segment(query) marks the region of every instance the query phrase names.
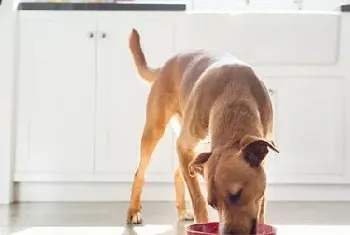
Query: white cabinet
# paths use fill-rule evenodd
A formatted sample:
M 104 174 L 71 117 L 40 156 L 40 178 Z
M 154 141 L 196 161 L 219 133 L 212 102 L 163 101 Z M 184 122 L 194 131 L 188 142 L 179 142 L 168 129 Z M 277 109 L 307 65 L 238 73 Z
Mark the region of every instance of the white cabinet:
M 149 90 L 149 86 L 138 77 L 128 46 L 128 38 L 133 27 L 139 31 L 145 55 L 151 66 L 161 66 L 168 58 L 174 54 L 174 29 L 172 21 L 172 13 L 160 13 L 155 14 L 151 13 L 119 13 L 118 16 L 122 23 L 111 24 L 116 18 L 111 14 L 106 14 L 100 17 L 98 21 L 99 34 L 104 34 L 105 38 L 98 39 L 97 49 L 97 107 L 96 152 L 95 166 L 96 174 L 109 174 L 111 179 L 118 181 L 132 181 L 139 159 L 140 142 L 145 121 L 146 103 Z M 153 155 L 147 175 L 147 181 L 173 181 L 174 163 L 176 159 L 174 145 L 173 133 L 170 126 L 157 146 Z M 160 21 L 158 18 L 165 14 L 168 19 Z M 144 16 L 145 20 L 137 20 L 139 16 Z M 153 29 L 157 29 L 156 34 L 150 33 Z
M 95 114 L 95 44 L 93 36 L 95 32 L 95 22 L 87 18 L 78 20 L 73 17 L 44 17 L 31 15 L 31 17 L 20 17 L 19 24 L 19 47 L 17 93 L 17 121 L 16 172 L 53 173 L 93 173 Z
M 132 181 L 139 158 L 139 145 L 145 118 L 145 108 L 149 87 L 138 76 L 128 48 L 128 39 L 133 26 L 139 30 L 146 55 L 151 65 L 159 66 L 174 53 L 174 27 L 170 27 L 174 18 L 172 13 L 143 13 L 137 12 L 92 14 L 85 12 L 58 12 L 54 13 L 40 12 L 21 12 L 19 24 L 19 40 L 20 48 L 19 55 L 17 133 L 16 158 L 16 180 L 73 181 Z M 147 181 L 172 181 L 176 158 L 172 131 L 170 127 L 156 149 L 147 176 Z M 166 14 L 167 20 L 159 21 L 161 14 Z M 156 27 L 158 36 L 148 33 Z M 148 20 L 138 20 L 141 15 Z
M 302 66 L 335 64 L 337 60 L 339 41 L 339 28 L 340 16 L 336 14 L 318 14 L 286 13 L 282 11 L 275 13 L 258 12 L 237 14 L 221 13 L 214 14 L 205 12 L 195 13 L 188 14 L 178 26 L 178 31 L 176 35 L 177 45 L 179 50 L 201 49 L 203 48 L 217 50 L 223 50 L 231 53 L 243 60 L 256 66 L 262 66 L 273 67 L 277 72 L 280 66 L 289 65 Z
M 255 12 L 241 14 L 219 13 L 132 12 L 20 11 L 19 16 L 18 40 L 19 44 L 16 86 L 16 158 L 15 181 L 20 181 L 23 198 L 62 198 L 87 198 L 91 200 L 118 198 L 122 200 L 129 200 L 130 184 L 139 160 L 140 139 L 145 118 L 145 106 L 149 88 L 138 76 L 128 48 L 128 40 L 132 27 L 137 28 L 141 36 L 141 42 L 150 66 L 160 66 L 173 54 L 182 50 L 204 48 L 228 51 L 254 66 L 270 90 L 275 110 L 275 141 L 281 152 L 270 156 L 267 163 L 268 180 L 277 190 L 274 198 L 291 198 L 290 194 L 306 188 L 310 193 L 303 198 L 319 198 L 313 189 L 318 188 L 321 193 L 325 184 L 350 184 L 350 148 L 347 144 L 350 132 L 349 117 L 350 112 L 349 95 L 349 71 L 348 67 L 349 55 L 347 18 L 340 14 L 265 12 Z M 173 133 L 169 125 L 164 137 L 157 146 L 146 177 L 157 189 L 150 187 L 148 198 L 166 200 L 174 196 L 173 184 L 155 183 L 173 181 L 173 173 L 177 163 Z M 81 193 L 94 188 L 97 196 Z M 74 182 L 84 181 L 84 184 L 66 184 L 62 181 Z M 263 1 L 251 0 L 251 4 L 262 4 Z M 40 184 L 57 180 L 60 184 Z M 104 182 L 103 184 L 85 184 L 89 182 Z M 326 198 L 339 198 L 330 196 L 321 194 Z M 38 181 L 27 184 L 22 181 Z M 115 184 L 105 184 L 105 182 L 119 182 Z M 66 190 L 72 195 L 66 197 Z
M 225 14 L 194 13 L 187 16 L 186 24 L 178 28 L 177 45 L 180 49 L 203 48 L 209 48 L 231 52 L 243 60 L 253 65 L 271 90 L 275 108 L 275 121 L 276 143 L 282 153 L 268 159 L 268 165 L 269 182 L 273 184 L 345 183 L 350 181 L 346 177 L 346 171 L 350 170 L 347 164 L 348 153 L 345 144 L 347 127 L 346 116 L 350 109 L 345 105 L 349 98 L 345 92 L 348 86 L 347 75 L 338 67 L 339 39 L 339 31 L 340 19 L 338 14 L 285 14 L 281 12 L 271 14 L 267 13 Z M 317 24 L 322 21 L 322 25 Z
M 284 78 L 264 79 L 267 87 L 271 90 L 275 113 L 275 129 L 276 143 L 281 151 L 280 154 L 271 154 L 268 163 L 269 182 L 273 183 L 330 183 L 339 182 L 344 179 L 346 159 L 345 144 L 345 135 L 346 127 L 345 122 L 346 108 L 345 104 L 346 98 L 346 79 L 338 77 L 318 78 L 294 77 L 296 78 Z

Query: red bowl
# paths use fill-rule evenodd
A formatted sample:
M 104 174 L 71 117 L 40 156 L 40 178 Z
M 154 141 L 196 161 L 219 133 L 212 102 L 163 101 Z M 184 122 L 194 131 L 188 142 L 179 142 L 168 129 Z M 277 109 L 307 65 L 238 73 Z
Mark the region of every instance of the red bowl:
M 217 222 L 213 222 L 211 223 L 197 224 L 193 224 L 186 227 L 186 234 L 189 235 L 218 235 L 219 233 L 219 223 Z M 276 235 L 277 233 L 277 229 L 269 225 L 261 224 L 259 224 L 257 229 L 258 231 L 257 235 Z

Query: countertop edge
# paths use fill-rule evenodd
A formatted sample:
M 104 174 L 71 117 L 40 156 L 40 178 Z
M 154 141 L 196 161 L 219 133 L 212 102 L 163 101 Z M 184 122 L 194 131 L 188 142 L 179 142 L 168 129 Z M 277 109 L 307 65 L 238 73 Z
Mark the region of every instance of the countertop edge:
M 19 11 L 36 11 L 34 10 L 43 11 L 186 11 L 186 4 L 178 4 L 148 3 L 63 3 L 41 2 L 22 2 L 18 4 L 17 9 Z M 340 5 L 341 12 L 350 12 L 350 4 Z
M 17 9 L 19 11 L 36 11 L 34 10 L 43 11 L 186 11 L 186 4 L 156 4 L 146 3 L 142 4 L 134 3 L 129 4 L 125 3 L 53 3 L 47 2 L 49 3 L 43 2 L 23 2 L 18 4 Z
M 341 12 L 350 12 L 350 4 L 344 4 L 346 5 L 341 5 Z

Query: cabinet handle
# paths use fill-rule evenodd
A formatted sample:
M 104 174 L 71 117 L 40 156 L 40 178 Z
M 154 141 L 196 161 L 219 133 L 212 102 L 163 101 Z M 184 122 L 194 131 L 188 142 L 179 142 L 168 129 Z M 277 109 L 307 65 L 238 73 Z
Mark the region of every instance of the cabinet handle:
M 293 3 L 297 6 L 298 10 L 301 10 L 302 8 L 303 2 L 302 1 L 304 0 L 293 0 Z
M 89 38 L 93 38 L 94 37 L 94 33 L 90 32 L 88 35 Z
M 101 36 L 102 38 L 106 38 L 107 37 L 106 33 L 102 33 Z

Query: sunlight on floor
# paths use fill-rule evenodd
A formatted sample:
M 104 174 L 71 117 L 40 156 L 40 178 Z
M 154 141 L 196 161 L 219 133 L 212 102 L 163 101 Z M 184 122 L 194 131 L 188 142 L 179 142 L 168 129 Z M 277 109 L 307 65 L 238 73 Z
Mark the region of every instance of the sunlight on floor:
M 350 225 L 273 225 L 278 228 L 277 229 L 277 234 L 280 235 L 328 235 L 332 234 L 337 235 L 349 235 L 350 233 Z
M 172 228 L 172 226 L 170 225 L 144 225 L 146 226 L 138 227 L 134 227 L 133 229 L 137 234 L 157 235 L 163 234 L 171 230 Z
M 122 234 L 125 230 L 125 228 L 121 227 L 32 227 L 25 229 L 11 234 L 14 235 L 81 235 L 102 235 L 100 234 L 107 235 L 113 235 Z
M 120 235 L 124 233 L 126 229 L 123 227 L 31 227 L 17 232 L 11 233 L 11 235 Z M 145 225 L 143 226 L 136 226 L 131 229 L 136 233 L 134 234 L 151 235 L 158 235 L 163 234 L 169 231 L 173 228 L 171 225 Z

